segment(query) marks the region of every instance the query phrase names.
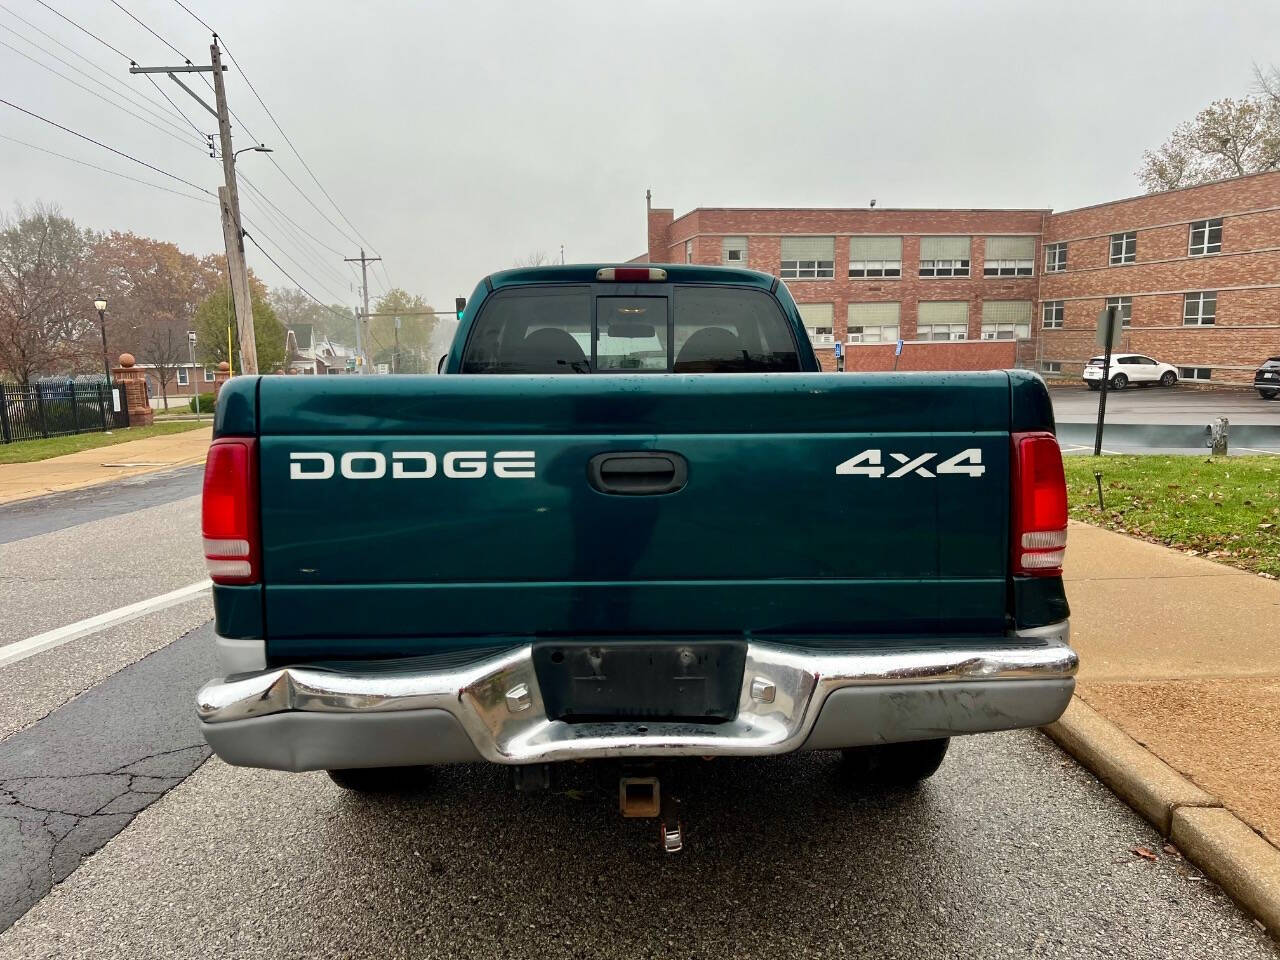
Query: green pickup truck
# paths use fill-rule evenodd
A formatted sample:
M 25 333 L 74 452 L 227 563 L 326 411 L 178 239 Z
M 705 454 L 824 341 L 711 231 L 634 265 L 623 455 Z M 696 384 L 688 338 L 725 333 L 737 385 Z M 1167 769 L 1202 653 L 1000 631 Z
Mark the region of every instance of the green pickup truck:
M 900 783 L 924 779 L 938 767 L 951 736 L 1039 725 L 1057 719 L 1071 696 L 1076 668 L 1061 572 L 1067 531 L 1065 486 L 1049 396 L 1030 372 L 822 374 L 786 285 L 765 273 L 691 265 L 548 266 L 495 273 L 475 288 L 440 376 L 237 377 L 222 388 L 205 476 L 202 536 L 213 587 L 220 673 L 198 693 L 199 726 L 214 751 L 229 763 L 295 771 L 327 769 L 344 787 L 379 787 L 405 768 L 477 760 L 513 766 L 529 784 L 568 760 L 764 755 L 838 749 L 867 776 Z

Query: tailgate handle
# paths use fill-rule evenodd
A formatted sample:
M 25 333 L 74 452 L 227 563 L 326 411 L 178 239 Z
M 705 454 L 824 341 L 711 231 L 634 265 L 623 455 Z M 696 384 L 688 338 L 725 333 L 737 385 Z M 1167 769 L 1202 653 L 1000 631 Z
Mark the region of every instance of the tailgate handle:
M 605 494 L 639 496 L 668 494 L 682 489 L 687 481 L 688 472 L 687 461 L 679 454 L 661 451 L 633 451 L 598 454 L 590 459 L 588 467 L 589 481 L 595 489 Z

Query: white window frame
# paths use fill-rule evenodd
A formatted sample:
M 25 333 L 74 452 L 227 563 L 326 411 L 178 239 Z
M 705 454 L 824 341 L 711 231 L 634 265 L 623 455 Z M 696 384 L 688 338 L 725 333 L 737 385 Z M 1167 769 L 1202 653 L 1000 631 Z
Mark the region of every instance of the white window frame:
M 176 381 L 178 386 L 188 386 L 190 382 L 189 372 L 187 368 L 183 367 L 176 367 Z
M 1196 367 L 1178 366 L 1178 375 L 1180 379 L 1190 381 L 1209 382 L 1212 378 L 1212 368 L 1208 367 L 1194 366 Z M 1203 372 L 1203 376 L 1199 375 Z
M 1114 306 L 1121 308 L 1122 328 L 1129 328 L 1132 324 L 1132 297 L 1128 296 L 1115 296 L 1106 298 L 1105 305 L 1109 307 Z
M 694 247 L 693 240 L 691 239 L 685 241 L 685 263 L 690 265 L 693 261 L 693 251 Z
M 1223 232 L 1223 218 L 1219 217 L 1195 221 L 1189 224 L 1188 255 L 1194 257 L 1213 255 L 1221 252 Z M 1212 238 L 1215 231 L 1217 235 L 1216 243 Z M 1201 234 L 1197 243 L 1197 233 Z
M 885 278 L 901 278 L 901 259 L 883 259 L 881 260 L 862 260 L 849 262 L 848 275 L 850 279 Z
M 1013 340 L 1030 339 L 1030 324 L 1000 322 L 996 323 L 983 322 L 980 335 L 982 340 Z
M 1218 291 L 1200 291 L 1200 292 L 1184 294 L 1184 308 L 1183 325 L 1193 327 L 1216 326 L 1217 299 Z M 1206 311 L 1207 303 L 1210 308 Z M 1193 304 L 1195 308 L 1191 313 Z
M 1043 302 L 1042 315 L 1042 329 L 1064 329 L 1065 302 L 1061 300 L 1051 300 Z
M 780 261 L 780 278 L 785 279 L 829 279 L 834 278 L 834 262 L 821 260 L 795 260 L 791 261 Z
M 1034 259 L 1000 259 L 1000 260 L 984 260 L 984 277 L 1009 276 L 1034 276 Z
M 815 346 L 830 346 L 835 343 L 834 326 L 816 326 L 812 327 L 806 326 L 806 330 L 811 342 Z
M 1041 371 L 1045 373 L 1061 373 L 1061 361 L 1053 361 L 1041 360 Z
M 204 382 L 209 383 L 215 382 L 216 380 L 215 372 L 210 367 L 204 367 L 203 369 L 204 377 L 203 375 Z
M 1126 231 L 1110 235 L 1110 248 L 1109 265 L 1123 265 L 1136 263 L 1137 239 L 1137 231 Z
M 726 265 L 741 265 L 745 264 L 747 260 L 745 247 L 728 247 L 725 252 L 725 261 Z
M 968 323 L 954 323 L 940 322 L 936 323 L 917 324 L 916 339 L 921 341 L 942 342 L 963 341 L 968 339 Z M 934 332 L 946 332 L 946 336 L 940 337 L 934 336 Z
M 970 277 L 970 259 L 959 259 L 920 260 L 919 277 Z
M 1044 269 L 1046 273 L 1058 273 L 1065 272 L 1067 268 L 1067 243 L 1063 241 L 1044 245 L 1045 264 Z

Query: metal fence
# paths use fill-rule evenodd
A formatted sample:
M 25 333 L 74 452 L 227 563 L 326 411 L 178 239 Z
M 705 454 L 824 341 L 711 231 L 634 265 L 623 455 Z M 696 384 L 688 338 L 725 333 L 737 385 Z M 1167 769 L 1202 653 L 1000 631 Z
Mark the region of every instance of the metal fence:
M 55 383 L 43 382 L 25 386 L 0 384 L 0 439 L 5 443 L 89 432 L 105 431 L 129 426 L 128 409 L 124 387 L 118 384 L 110 386 L 102 382 L 78 383 L 68 380 Z

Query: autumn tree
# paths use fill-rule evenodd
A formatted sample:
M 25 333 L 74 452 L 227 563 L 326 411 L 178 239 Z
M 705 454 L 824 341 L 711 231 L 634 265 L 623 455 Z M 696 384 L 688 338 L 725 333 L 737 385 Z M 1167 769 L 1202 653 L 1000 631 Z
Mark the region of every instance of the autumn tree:
M 372 313 L 381 315 L 369 317 L 369 328 L 370 343 L 365 345 L 375 363 L 387 363 L 395 373 L 422 373 L 434 370 L 430 347 L 437 320 L 434 314 L 426 312 L 433 309 L 421 296 L 411 295 L 399 288 L 393 288 L 376 302 Z M 401 321 L 397 336 L 396 319 L 398 315 Z M 398 338 L 398 356 L 396 348 Z
M 188 360 L 188 350 L 186 334 L 175 334 L 174 328 L 170 325 L 165 327 L 155 327 L 146 334 L 141 347 L 140 358 L 143 363 L 150 364 L 153 368 L 149 373 L 153 374 L 158 383 L 162 397 L 164 409 L 168 410 L 167 386 L 175 381 L 178 367 Z
M 85 277 L 88 236 L 54 206 L 37 205 L 28 211 L 18 206 L 13 216 L 0 218 L 0 372 L 26 385 L 39 375 L 95 369 L 94 337 L 97 324 L 93 312 L 93 294 L 87 290 Z
M 234 372 L 242 369 L 238 334 L 229 289 L 225 286 L 204 299 L 196 309 L 193 324 L 197 334 L 197 358 L 202 364 L 213 365 L 228 360 L 227 349 L 229 327 L 232 346 L 231 364 Z M 251 280 L 251 308 L 253 313 L 258 365 L 260 372 L 269 373 L 282 369 L 286 363 L 285 331 L 260 284 L 255 285 Z
M 1142 165 L 1137 174 L 1149 193 L 1248 174 L 1280 169 L 1280 74 L 1273 68 L 1268 75 L 1258 71 L 1259 93 L 1238 100 L 1226 98 L 1213 102 L 1198 113 L 1194 119 L 1179 124 L 1159 148 L 1144 152 Z
M 178 339 L 191 327 L 197 306 L 225 283 L 220 258 L 213 256 L 200 258 L 182 251 L 174 244 L 126 232 L 113 231 L 98 237 L 89 249 L 90 271 L 94 291 L 107 298 L 111 314 L 108 336 L 112 355 L 127 350 L 140 355 L 156 343 L 165 342 L 164 334 L 171 330 Z M 162 334 L 158 341 L 152 333 Z

